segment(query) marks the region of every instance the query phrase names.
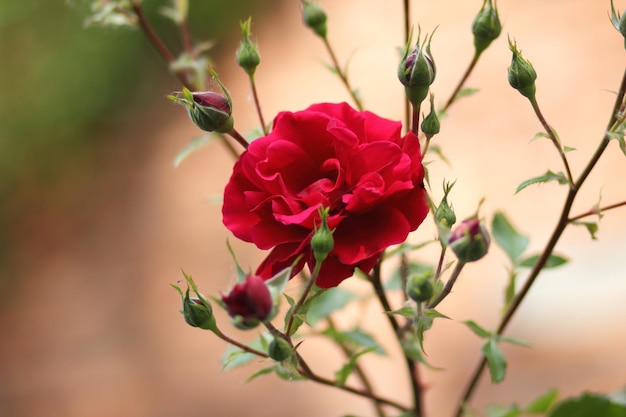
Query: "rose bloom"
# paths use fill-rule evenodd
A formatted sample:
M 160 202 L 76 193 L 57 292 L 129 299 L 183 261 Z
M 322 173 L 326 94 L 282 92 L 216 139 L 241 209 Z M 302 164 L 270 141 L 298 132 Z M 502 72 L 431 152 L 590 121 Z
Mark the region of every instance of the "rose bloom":
M 358 112 L 345 103 L 337 104 L 314 104 L 303 111 L 278 113 L 271 133 L 252 142 L 234 166 L 233 173 L 225 189 L 223 209 L 223 223 L 238 238 L 253 243 L 261 249 L 273 249 L 255 272 L 266 280 L 291 264 L 302 255 L 292 274 L 299 272 L 306 262 L 312 271 L 315 261 L 309 244 L 315 228 L 320 222 L 318 210 L 321 206 L 331 208 L 327 223 L 334 232 L 334 248 L 323 263 L 315 284 L 323 288 L 333 287 L 352 275 L 357 267 L 368 274 L 388 246 L 404 242 L 408 234 L 420 225 L 428 212 L 424 186 L 419 141 L 412 132 L 401 137 L 401 123 L 388 120 L 366 111 Z

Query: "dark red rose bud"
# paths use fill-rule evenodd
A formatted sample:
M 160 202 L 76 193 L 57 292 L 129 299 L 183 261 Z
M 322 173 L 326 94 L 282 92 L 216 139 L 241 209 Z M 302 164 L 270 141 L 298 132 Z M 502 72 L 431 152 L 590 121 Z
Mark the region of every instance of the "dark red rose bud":
M 249 275 L 244 282 L 236 284 L 228 294 L 222 296 L 222 300 L 230 316 L 236 319 L 237 323 L 241 324 L 243 328 L 252 328 L 248 325 L 255 324 L 268 318 L 272 309 L 272 300 L 270 292 L 263 279 L 254 275 Z
M 449 245 L 456 255 L 460 262 L 472 262 L 481 259 L 488 251 L 490 243 L 490 238 L 486 229 L 478 218 L 474 217 L 465 220 L 453 230 L 449 238 Z

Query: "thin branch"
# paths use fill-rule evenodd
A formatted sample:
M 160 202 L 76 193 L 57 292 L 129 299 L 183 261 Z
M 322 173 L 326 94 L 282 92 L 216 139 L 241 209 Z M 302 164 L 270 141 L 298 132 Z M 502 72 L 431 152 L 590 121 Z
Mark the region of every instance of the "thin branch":
M 601 215 L 603 212 L 624 206 L 626 206 L 626 201 L 622 201 L 622 202 L 609 205 L 599 208 L 595 208 L 590 210 L 586 212 L 569 218 L 568 221 L 573 222 L 581 219 L 588 216 L 595 215 Z
M 606 149 L 610 140 L 608 130 L 604 135 L 597 149 L 590 159 L 584 170 L 570 188 L 565 201 L 557 224 L 541 255 L 535 264 L 522 288 L 512 301 L 501 320 L 497 330 L 498 335 L 503 334 L 506 328 L 527 294 L 552 253 L 558 241 L 569 222 L 568 217 L 574 201 L 577 194 L 593 169 Z M 482 357 L 472 375 L 464 393 L 457 406 L 455 416 L 462 417 L 464 403 L 467 403 L 472 396 L 485 369 L 487 364 L 486 358 Z M 620 109 L 623 103 L 626 91 L 626 70 L 625 70 L 615 104 L 608 124 L 609 128 L 613 126 L 618 117 L 617 113 L 615 109 Z

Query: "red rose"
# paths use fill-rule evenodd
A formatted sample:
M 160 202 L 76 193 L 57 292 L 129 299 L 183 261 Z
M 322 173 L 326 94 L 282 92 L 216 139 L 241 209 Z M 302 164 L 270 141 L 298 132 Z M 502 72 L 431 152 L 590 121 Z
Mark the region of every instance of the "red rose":
M 298 273 L 307 262 L 311 268 L 315 262 L 310 249 L 310 242 L 315 226 L 319 224 L 318 207 L 330 207 L 329 227 L 334 230 L 334 248 L 322 265 L 316 284 L 323 288 L 333 287 L 352 275 L 356 267 L 367 273 L 373 268 L 385 248 L 404 241 L 409 233 L 417 228 L 428 213 L 418 138 L 411 132 L 401 138 L 401 123 L 384 119 L 370 112 L 358 112 L 345 103 L 337 104 L 315 104 L 301 112 L 283 112 L 277 115 L 271 134 L 253 141 L 241 156 L 225 189 L 223 212 L 224 225 L 238 238 L 256 244 L 260 249 L 273 249 L 257 270 L 257 274 L 266 279 L 293 263 L 298 256 L 303 255 L 293 274 Z

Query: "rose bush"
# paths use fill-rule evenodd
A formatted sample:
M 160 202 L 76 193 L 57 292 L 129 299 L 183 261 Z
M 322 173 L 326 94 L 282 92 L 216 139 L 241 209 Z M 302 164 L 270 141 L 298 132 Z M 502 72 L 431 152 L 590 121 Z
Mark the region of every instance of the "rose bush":
M 299 256 L 303 255 L 293 272 L 298 273 L 307 262 L 311 269 L 315 262 L 310 249 L 310 239 L 319 220 L 318 210 L 321 206 L 330 208 L 328 223 L 334 234 L 334 248 L 322 265 L 316 284 L 323 288 L 333 287 L 352 275 L 357 267 L 368 273 L 388 246 L 403 242 L 409 233 L 420 225 L 428 212 L 424 186 L 419 141 L 411 131 L 401 137 L 401 123 L 385 119 L 366 111 L 358 112 L 345 103 L 337 104 L 315 104 L 300 112 L 283 112 L 277 115 L 271 133 L 252 142 L 236 163 L 224 193 L 223 216 L 224 225 L 238 238 L 253 243 L 261 249 L 272 249 L 257 271 L 258 275 L 266 279 L 293 263 Z

